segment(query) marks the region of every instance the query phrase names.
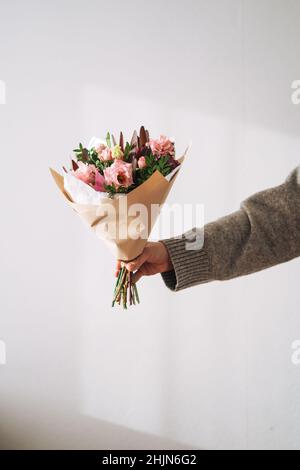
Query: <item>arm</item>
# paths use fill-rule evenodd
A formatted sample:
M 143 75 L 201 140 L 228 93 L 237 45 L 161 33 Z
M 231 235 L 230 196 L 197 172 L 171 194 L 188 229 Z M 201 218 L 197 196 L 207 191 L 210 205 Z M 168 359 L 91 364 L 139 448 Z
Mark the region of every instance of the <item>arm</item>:
M 178 291 L 195 285 L 209 282 L 215 280 L 226 280 L 256 272 L 290 260 L 300 255 L 300 166 L 290 176 L 285 183 L 277 187 L 260 192 L 251 197 L 242 203 L 240 210 L 205 226 L 203 230 L 195 229 L 184 234 L 182 238 L 172 238 L 156 243 L 148 243 L 143 253 L 135 260 L 126 264 L 127 270 L 136 271 L 134 276 L 135 282 L 144 275 L 150 275 L 161 273 L 166 284 L 171 290 Z
M 192 241 L 191 232 L 182 239 L 171 239 L 162 241 L 168 250 L 173 266 L 173 270 L 162 274 L 164 281 L 169 288 L 177 291 L 194 285 L 216 280 L 226 280 L 256 272 L 290 260 L 300 255 L 300 167 L 293 172 L 285 183 L 277 187 L 260 192 L 243 202 L 239 211 L 209 224 L 204 227 L 204 245 L 200 249 L 192 250 L 187 250 L 188 245 L 187 241 Z

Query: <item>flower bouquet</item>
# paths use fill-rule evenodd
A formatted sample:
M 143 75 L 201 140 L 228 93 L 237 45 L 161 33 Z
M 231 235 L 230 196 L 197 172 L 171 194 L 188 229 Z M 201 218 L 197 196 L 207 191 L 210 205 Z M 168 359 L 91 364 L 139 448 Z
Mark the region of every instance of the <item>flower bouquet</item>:
M 162 135 L 158 140 L 151 140 L 148 131 L 142 126 L 138 135 L 135 130 L 130 142 L 125 142 L 122 131 L 117 142 L 113 135 L 107 133 L 106 140 L 93 138 L 87 148 L 80 144 L 74 151 L 74 155 L 71 160 L 70 168 L 63 167 L 64 177 L 50 168 L 52 175 L 59 188 L 71 206 L 96 234 L 99 238 L 105 240 L 110 246 L 117 258 L 124 261 L 130 261 L 142 253 L 161 208 L 173 184 L 184 157 L 176 159 L 174 142 Z M 123 267 L 119 272 L 113 296 L 113 306 L 117 303 L 125 308 L 140 302 L 136 285 L 132 281 L 132 275 Z

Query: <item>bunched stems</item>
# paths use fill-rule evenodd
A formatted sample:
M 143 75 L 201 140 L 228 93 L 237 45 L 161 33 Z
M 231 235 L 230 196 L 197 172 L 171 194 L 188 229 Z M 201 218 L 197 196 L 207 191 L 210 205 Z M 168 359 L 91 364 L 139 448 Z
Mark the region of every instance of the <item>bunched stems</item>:
M 114 307 L 115 303 L 122 305 L 124 309 L 127 309 L 128 301 L 130 306 L 135 305 L 140 302 L 137 288 L 136 284 L 132 282 L 132 273 L 128 271 L 124 266 L 119 272 L 114 291 L 114 298 L 112 303 L 112 307 Z

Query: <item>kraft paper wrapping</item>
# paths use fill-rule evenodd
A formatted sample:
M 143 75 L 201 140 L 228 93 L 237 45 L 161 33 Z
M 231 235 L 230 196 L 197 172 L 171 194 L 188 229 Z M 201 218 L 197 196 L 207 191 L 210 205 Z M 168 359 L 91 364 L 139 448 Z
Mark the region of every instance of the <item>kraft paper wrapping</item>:
M 141 185 L 127 194 L 119 198 L 114 198 L 104 197 L 97 205 L 87 204 L 76 204 L 64 188 L 64 178 L 54 170 L 50 169 L 52 175 L 57 185 L 69 204 L 86 224 L 94 231 L 97 237 L 103 240 L 108 244 L 114 255 L 118 259 L 126 261 L 132 260 L 142 253 L 149 237 L 152 229 L 157 219 L 162 205 L 165 201 L 173 185 L 180 170 L 179 170 L 169 182 L 158 170 L 147 180 Z M 182 163 L 185 157 L 178 160 Z

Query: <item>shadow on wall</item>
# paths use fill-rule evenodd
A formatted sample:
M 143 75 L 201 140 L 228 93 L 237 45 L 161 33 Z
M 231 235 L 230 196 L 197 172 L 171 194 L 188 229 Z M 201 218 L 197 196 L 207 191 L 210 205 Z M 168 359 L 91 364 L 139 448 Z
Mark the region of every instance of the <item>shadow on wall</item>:
M 73 412 L 68 413 L 64 410 L 55 413 L 43 410 L 36 411 L 33 416 L 29 414 L 24 418 L 24 409 L 22 412 L 10 411 L 1 411 L 0 444 L 0 450 L 82 450 L 112 450 L 163 449 L 175 450 L 192 448 L 177 442 L 149 434 L 140 432 L 81 415 L 77 415 Z

